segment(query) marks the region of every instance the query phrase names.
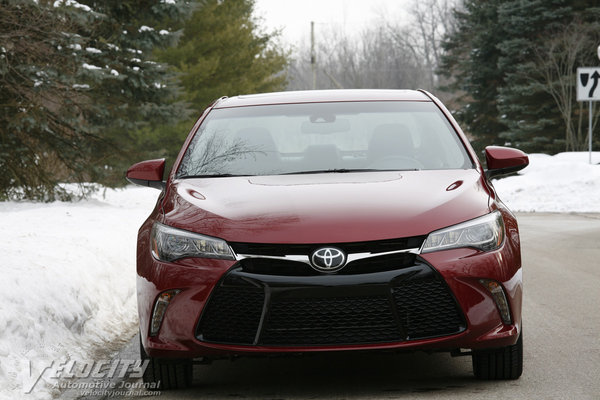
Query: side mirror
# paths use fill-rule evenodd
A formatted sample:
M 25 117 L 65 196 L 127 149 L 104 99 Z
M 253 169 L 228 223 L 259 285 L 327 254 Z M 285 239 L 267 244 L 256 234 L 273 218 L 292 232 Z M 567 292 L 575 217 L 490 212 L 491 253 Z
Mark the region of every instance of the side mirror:
M 529 163 L 528 156 L 520 150 L 512 148 L 497 146 L 487 146 L 485 150 L 487 169 L 485 172 L 487 178 L 491 180 L 491 178 L 516 172 L 526 167 Z
M 165 159 L 158 159 L 154 160 L 149 160 L 140 162 L 133 165 L 127 170 L 126 179 L 133 184 L 156 188 L 162 190 L 165 186 L 165 182 L 162 181 L 165 167 Z

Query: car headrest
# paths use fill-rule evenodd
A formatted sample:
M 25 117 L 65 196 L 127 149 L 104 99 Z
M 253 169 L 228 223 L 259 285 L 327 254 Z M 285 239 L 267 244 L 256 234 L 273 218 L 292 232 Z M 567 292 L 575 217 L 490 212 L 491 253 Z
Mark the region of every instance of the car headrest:
M 264 152 L 277 152 L 277 147 L 270 132 L 266 128 L 260 127 L 248 127 L 239 130 L 236 134 L 236 138 L 254 149 Z

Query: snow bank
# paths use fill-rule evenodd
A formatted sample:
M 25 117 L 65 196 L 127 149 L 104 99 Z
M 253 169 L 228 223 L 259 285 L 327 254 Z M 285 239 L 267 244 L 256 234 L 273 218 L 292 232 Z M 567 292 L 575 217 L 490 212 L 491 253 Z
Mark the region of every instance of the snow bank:
M 159 192 L 148 188 L 131 187 L 124 190 L 106 190 L 90 199 L 72 203 L 55 202 L 50 204 L 6 202 L 0 204 L 0 269 L 3 295 L 0 304 L 0 398 L 25 398 L 31 400 L 51 397 L 59 392 L 51 387 L 57 382 L 49 379 L 37 384 L 31 395 L 23 393 L 23 383 L 31 382 L 26 362 L 32 360 L 32 376 L 37 377 L 54 359 L 57 363 L 69 360 L 93 360 L 99 349 L 110 352 L 137 330 L 137 315 L 135 289 L 135 251 L 137 230 L 152 209 Z
M 544 154 L 529 154 L 530 165 L 518 173 L 519 175 L 493 181 L 499 197 L 514 211 L 531 212 L 600 212 L 600 157 L 600 152 L 592 152 L 592 164 L 588 164 L 588 152 L 568 152 L 551 156 Z

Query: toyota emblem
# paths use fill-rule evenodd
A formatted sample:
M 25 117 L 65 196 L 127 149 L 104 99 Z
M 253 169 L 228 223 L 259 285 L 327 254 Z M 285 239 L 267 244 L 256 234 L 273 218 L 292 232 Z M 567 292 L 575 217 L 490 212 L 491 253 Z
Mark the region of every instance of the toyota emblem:
M 346 262 L 346 257 L 345 253 L 341 250 L 337 248 L 331 247 L 326 247 L 315 250 L 312 254 L 311 257 L 311 263 L 313 267 L 317 270 L 321 272 L 334 272 L 339 270 L 345 266 Z

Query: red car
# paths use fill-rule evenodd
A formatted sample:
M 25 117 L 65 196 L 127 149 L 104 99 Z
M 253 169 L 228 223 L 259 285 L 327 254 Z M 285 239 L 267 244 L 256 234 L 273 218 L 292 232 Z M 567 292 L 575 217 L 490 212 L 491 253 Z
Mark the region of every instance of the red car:
M 424 91 L 376 90 L 339 90 L 274 93 L 221 98 L 205 110 L 191 131 L 171 171 L 163 181 L 165 160 L 150 160 L 133 165 L 126 173 L 131 182 L 163 190 L 153 211 L 139 230 L 137 253 L 137 286 L 142 357 L 150 361 L 143 380 L 158 383 L 163 389 L 190 385 L 193 362 L 205 362 L 233 356 L 367 350 L 432 350 L 472 356 L 474 373 L 480 379 L 516 379 L 521 375 L 523 352 L 521 319 L 522 279 L 519 233 L 516 218 L 497 196 L 490 178 L 520 170 L 528 164 L 528 157 L 519 150 L 501 147 L 486 147 L 486 170 L 449 111 L 435 97 Z

